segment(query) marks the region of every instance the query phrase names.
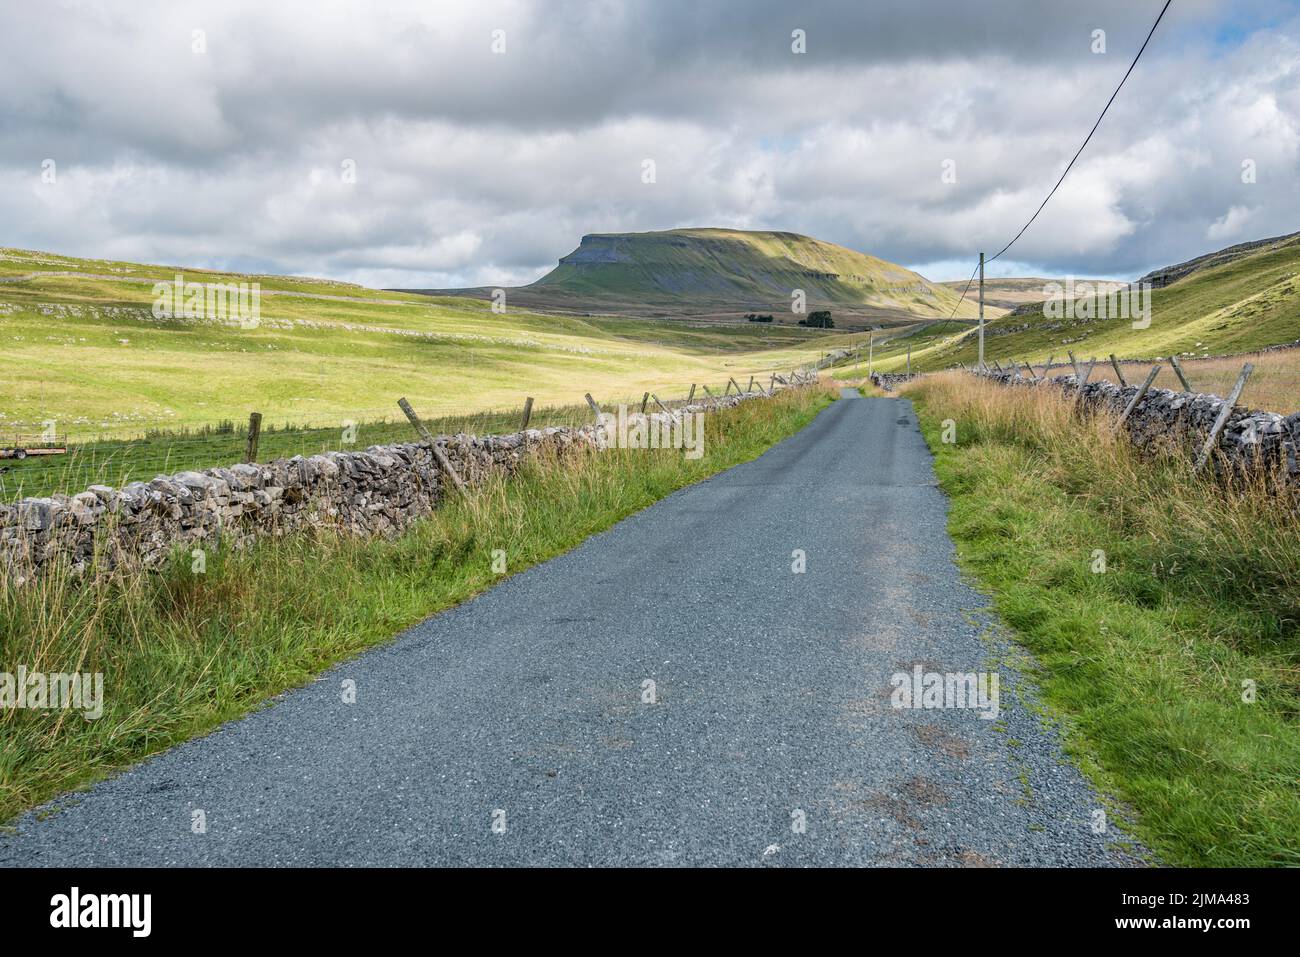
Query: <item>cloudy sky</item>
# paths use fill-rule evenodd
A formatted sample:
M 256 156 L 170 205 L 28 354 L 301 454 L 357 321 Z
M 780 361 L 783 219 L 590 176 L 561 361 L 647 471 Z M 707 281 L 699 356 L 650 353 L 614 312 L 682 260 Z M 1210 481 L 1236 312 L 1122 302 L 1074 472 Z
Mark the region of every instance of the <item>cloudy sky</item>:
M 1134 56 L 1164 0 L 944 0 L 809 2 L 690 0 L 327 2 L 316 0 L 71 2 L 0 0 L 0 244 L 91 257 L 325 276 L 383 286 L 446 286 L 523 283 L 539 277 L 587 233 L 710 225 L 803 232 L 911 266 L 933 279 L 965 279 L 980 248 L 992 253 L 1014 236 L 1059 176 Z M 990 274 L 1127 277 L 1231 243 L 1300 230 L 1300 4 L 1278 0 L 1175 0 L 1150 46 L 1077 166 L 1035 224 Z M 807 52 L 793 52 L 795 30 L 803 31 Z M 654 183 L 644 182 L 645 160 L 654 160 Z

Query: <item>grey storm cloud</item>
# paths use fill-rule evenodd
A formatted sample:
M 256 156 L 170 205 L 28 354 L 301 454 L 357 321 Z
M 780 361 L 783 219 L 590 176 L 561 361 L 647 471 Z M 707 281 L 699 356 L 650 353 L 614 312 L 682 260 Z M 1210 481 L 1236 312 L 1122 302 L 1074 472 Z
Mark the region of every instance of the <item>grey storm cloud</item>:
M 0 207 L 8 244 L 89 256 L 324 275 L 381 285 L 439 286 L 530 281 L 590 232 L 713 225 L 798 230 L 954 279 L 981 247 L 992 252 L 1012 236 L 1052 186 L 1126 68 L 1159 9 L 1159 2 L 751 2 L 478 2 L 282 3 L 5 3 L 0 49 Z M 1066 184 L 1006 260 L 1003 270 L 1124 276 L 1234 242 L 1300 229 L 1300 17 L 1289 3 L 1176 0 L 1155 40 Z M 805 31 L 807 53 L 791 52 L 793 30 Z M 46 158 L 58 164 L 54 184 L 40 178 Z M 1091 51 L 1094 30 L 1105 30 L 1106 53 Z M 646 158 L 657 166 L 653 185 L 640 179 Z M 491 49 L 495 30 L 503 31 L 504 54 Z

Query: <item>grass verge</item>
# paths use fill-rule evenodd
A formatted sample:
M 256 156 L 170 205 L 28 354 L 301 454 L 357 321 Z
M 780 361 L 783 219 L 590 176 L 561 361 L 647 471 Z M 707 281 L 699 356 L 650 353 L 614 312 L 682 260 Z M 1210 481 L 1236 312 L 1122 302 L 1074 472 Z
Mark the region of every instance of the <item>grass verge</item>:
M 910 383 L 902 391 L 916 402 L 941 483 L 951 498 L 950 526 L 962 565 L 993 598 L 996 610 L 1037 659 L 1038 679 L 1047 703 L 1067 720 L 1069 748 L 1100 787 L 1120 797 L 1136 811 L 1135 833 L 1167 863 L 1194 866 L 1300 865 L 1300 644 L 1300 548 L 1295 515 L 1260 487 L 1225 489 L 1191 475 L 1184 455 L 1170 451 L 1146 457 L 1110 430 L 1110 419 L 1081 420 L 1055 391 L 1005 388 L 949 373 Z M 956 424 L 956 444 L 942 442 L 944 421 Z
M 161 572 L 79 584 L 57 571 L 28 587 L 0 589 L 0 671 L 104 673 L 103 716 L 89 721 L 76 712 L 0 708 L 0 820 L 237 717 L 282 691 L 300 685 L 331 664 L 387 639 L 423 618 L 488 588 L 502 577 L 492 572 L 492 550 L 505 549 L 510 574 L 555 556 L 679 488 L 756 456 L 776 442 L 798 431 L 832 400 L 837 390 L 815 388 L 788 392 L 706 416 L 705 455 L 692 462 L 679 451 L 610 451 L 565 461 L 531 461 L 510 481 L 486 485 L 465 501 L 451 502 L 395 540 L 363 539 L 321 533 L 263 542 L 242 552 L 210 552 L 204 574 L 195 574 L 183 553 Z

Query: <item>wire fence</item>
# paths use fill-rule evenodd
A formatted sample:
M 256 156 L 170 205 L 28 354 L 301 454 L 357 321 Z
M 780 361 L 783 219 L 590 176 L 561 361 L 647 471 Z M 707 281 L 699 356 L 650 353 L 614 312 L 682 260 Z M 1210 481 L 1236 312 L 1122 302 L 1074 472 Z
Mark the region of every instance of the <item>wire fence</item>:
M 0 501 L 12 502 L 22 498 L 77 493 L 95 484 L 116 487 L 178 472 L 228 466 L 248 460 L 249 425 L 228 420 L 191 429 L 168 429 L 158 423 L 141 424 L 137 437 L 58 437 L 66 453 L 0 458 Z M 395 402 L 390 409 L 361 410 L 331 421 L 321 416 L 308 423 L 263 424 L 258 432 L 256 461 L 263 462 L 330 451 L 360 451 L 372 446 L 418 441 L 417 436 Z M 698 400 L 732 391 L 770 387 L 771 371 L 717 382 L 701 383 L 685 394 L 653 393 L 598 402 L 602 411 L 616 412 L 621 404 L 633 411 L 681 408 L 691 397 Z M 502 434 L 521 430 L 525 420 L 525 405 L 422 419 L 432 434 Z M 593 411 L 581 396 L 574 404 L 529 406 L 527 420 L 528 428 L 575 427 L 592 423 Z M 10 423 L 0 435 L 0 454 L 40 441 L 38 432 Z
M 1086 373 L 1090 363 L 1095 362 L 1089 381 L 1105 380 L 1117 384 L 1135 385 L 1143 382 L 1152 368 L 1159 368 L 1151 387 L 1185 392 L 1183 378 L 1190 391 L 1226 397 L 1232 389 L 1247 357 L 1254 367 L 1239 400 L 1239 406 L 1287 415 L 1300 411 L 1300 350 L 1280 350 L 1244 356 L 1206 357 L 1179 356 L 1179 370 L 1168 359 L 1156 360 L 1120 359 L 1118 376 L 1109 356 L 1080 358 L 1080 369 Z M 1049 368 L 1040 362 L 1029 366 L 1023 361 L 999 360 L 994 367 L 1023 374 L 1056 376 L 1075 372 L 1071 361 L 1053 361 Z

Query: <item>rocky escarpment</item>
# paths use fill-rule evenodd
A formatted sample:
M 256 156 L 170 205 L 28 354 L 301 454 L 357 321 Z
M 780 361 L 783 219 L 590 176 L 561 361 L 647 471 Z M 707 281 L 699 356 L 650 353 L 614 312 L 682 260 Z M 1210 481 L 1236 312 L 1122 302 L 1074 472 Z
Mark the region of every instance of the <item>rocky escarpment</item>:
M 1300 232 L 1285 235 L 1241 243 L 1197 257 L 1185 262 L 1160 268 L 1145 275 L 1138 281 L 1149 283 L 1155 288 L 1160 288 L 1171 284 L 1196 271 L 1207 269 L 1242 258 L 1258 250 L 1283 246 L 1300 239 Z

